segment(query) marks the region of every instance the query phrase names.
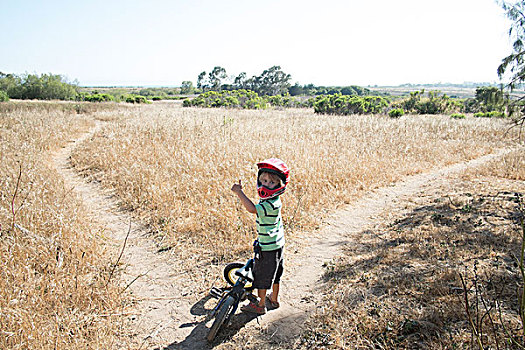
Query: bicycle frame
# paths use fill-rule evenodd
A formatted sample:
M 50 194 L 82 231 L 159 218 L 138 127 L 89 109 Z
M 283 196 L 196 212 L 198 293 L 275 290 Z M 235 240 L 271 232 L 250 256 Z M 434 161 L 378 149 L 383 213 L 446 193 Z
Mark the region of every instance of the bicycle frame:
M 212 312 L 212 316 L 215 316 L 217 312 L 220 308 L 228 296 L 232 296 L 235 300 L 233 310 L 226 321 L 227 323 L 230 318 L 236 311 L 238 307 L 239 302 L 243 300 L 247 297 L 251 300 L 251 294 L 245 289 L 245 285 L 249 282 L 253 282 L 253 279 L 250 275 L 251 270 L 253 267 L 254 258 L 250 258 L 243 267 L 236 271 L 235 274 L 238 278 L 234 286 L 223 289 L 220 298 L 219 302 Z M 213 288 L 211 292 L 212 296 L 218 297 L 217 289 Z
M 229 264 L 225 267 L 224 274 L 226 280 L 232 287 L 220 288 L 213 287 L 210 291 L 210 295 L 218 299 L 218 303 L 211 313 L 211 317 L 215 318 L 207 337 L 208 341 L 212 341 L 222 326 L 228 325 L 232 316 L 234 315 L 241 301 L 247 299 L 255 303 L 259 301 L 251 292 L 253 286 L 245 286 L 253 283 L 253 277 L 252 272 L 254 264 L 254 259 L 260 251 L 257 240 L 254 243 L 254 258 L 248 259 L 244 266 L 240 263 L 233 263 Z M 231 274 L 233 271 L 237 279 L 234 278 Z

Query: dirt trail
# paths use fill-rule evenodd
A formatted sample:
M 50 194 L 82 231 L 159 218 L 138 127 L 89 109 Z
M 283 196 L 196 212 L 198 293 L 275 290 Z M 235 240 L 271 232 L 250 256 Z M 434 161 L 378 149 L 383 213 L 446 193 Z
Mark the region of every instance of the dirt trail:
M 287 255 L 286 273 L 288 277 L 282 284 L 283 295 L 281 299 L 283 307 L 260 318 L 258 322 L 252 321 L 245 326 L 255 325 L 264 330 L 265 335 L 271 335 L 271 344 L 289 344 L 295 341 L 309 315 L 316 310 L 316 304 L 322 297 L 319 286 L 326 266 L 333 259 L 342 253 L 341 249 L 345 244 L 358 241 L 358 235 L 384 221 L 394 212 L 401 213 L 413 199 L 447 182 L 449 177 L 469 168 L 473 168 L 508 153 L 510 149 L 503 149 L 496 152 L 469 161 L 456 164 L 426 173 L 410 176 L 390 187 L 383 187 L 368 193 L 363 197 L 342 209 L 336 211 L 326 220 L 322 227 L 312 238 L 305 242 L 307 249 L 299 255 Z
M 100 121 L 91 131 L 72 141 L 55 155 L 53 159 L 55 166 L 65 179 L 67 185 L 80 195 L 93 214 L 93 221 L 104 225 L 108 231 L 104 234 L 120 247 L 128 237 L 121 261 L 124 265 L 122 286 L 128 285 L 136 300 L 136 314 L 129 317 L 130 327 L 135 331 L 130 336 L 131 347 L 146 349 L 202 349 L 211 348 L 217 344 L 207 344 L 205 338 L 210 322 L 203 311 L 202 304 L 207 300 L 205 295 L 200 303 L 195 304 L 184 292 L 193 286 L 172 271 L 170 267 L 174 262 L 164 253 L 159 253 L 146 228 L 134 221 L 128 213 L 119 210 L 116 199 L 96 183 L 88 183 L 72 169 L 69 159 L 72 151 L 77 144 L 89 138 L 103 125 Z M 309 314 L 315 311 L 316 302 L 321 296 L 316 287 L 323 274 L 323 265 L 341 253 L 341 247 L 352 240 L 364 230 L 382 220 L 380 214 L 400 207 L 416 193 L 445 181 L 448 175 L 479 165 L 502 155 L 508 151 L 503 150 L 466 162 L 460 163 L 427 173 L 408 177 L 394 186 L 381 188 L 369 193 L 361 199 L 341 210 L 334 212 L 319 231 L 304 243 L 307 248 L 295 253 L 286 251 L 286 275 L 282 283 L 281 308 L 270 312 L 262 317 L 254 318 L 239 314 L 230 327 L 230 332 L 244 332 L 251 328 L 264 328 L 266 334 L 271 334 L 273 344 L 293 342 Z
M 130 327 L 133 331 L 129 338 L 131 348 L 138 348 L 149 349 L 154 347 L 172 343 L 174 339 L 184 339 L 186 329 L 180 329 L 180 324 L 190 324 L 196 321 L 196 317 L 190 314 L 192 303 L 182 297 L 184 286 L 179 280 L 181 276 L 173 276 L 170 266 L 173 262 L 168 261 L 168 256 L 158 252 L 158 248 L 149 236 L 146 228 L 138 223 L 127 213 L 119 209 L 117 199 L 110 193 L 96 183 L 89 183 L 75 172 L 70 163 L 70 156 L 76 145 L 89 138 L 102 127 L 103 122 L 98 122 L 92 130 L 75 140 L 71 140 L 68 145 L 55 154 L 53 158 L 55 167 L 64 178 L 67 186 L 72 188 L 82 199 L 91 212 L 93 221 L 106 227 L 104 234 L 116 247 L 119 252 L 126 243 L 120 262 L 124 270 L 121 285 L 128 286 L 136 301 L 135 314 L 129 317 Z

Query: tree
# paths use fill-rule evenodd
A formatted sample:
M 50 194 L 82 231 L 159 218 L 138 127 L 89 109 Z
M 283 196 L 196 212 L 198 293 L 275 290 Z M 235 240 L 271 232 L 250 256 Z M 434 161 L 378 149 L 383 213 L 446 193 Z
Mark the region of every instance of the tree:
M 197 81 L 197 87 L 204 92 L 211 90 L 216 91 L 225 90 L 242 89 L 251 90 L 261 95 L 265 95 L 269 96 L 287 94 L 290 86 L 289 80 L 291 79 L 291 75 L 283 72 L 279 66 L 274 66 L 266 70 L 259 76 L 253 76 L 247 80 L 245 71 L 241 73 L 236 77 L 228 78 L 225 68 L 217 66 L 208 74 L 204 71 L 199 74 Z M 226 83 L 233 78 L 233 84 Z
M 476 89 L 475 98 L 483 112 L 489 112 L 496 111 L 503 112 L 505 104 L 505 96 L 502 90 L 496 87 L 479 87 Z
M 12 98 L 19 98 L 21 86 L 21 80 L 18 76 L 11 74 L 7 74 L 0 72 L 0 90 L 5 91 L 7 95 L 11 97 Z
M 234 80 L 234 87 L 238 89 L 246 89 L 247 87 L 247 80 L 246 76 L 247 76 L 246 72 L 241 72 Z
M 181 94 L 191 94 L 194 92 L 194 88 L 192 82 L 190 81 L 183 81 L 181 87 Z
M 266 95 L 273 96 L 283 94 L 287 92 L 290 85 L 288 81 L 292 78 L 290 74 L 286 74 L 282 71 L 280 66 L 274 66 L 262 72 L 261 77 L 257 77 L 258 88 L 257 92 L 261 95 Z
M 525 40 L 525 1 L 521 0 L 514 4 L 510 4 L 505 1 L 501 1 L 501 5 L 505 12 L 507 17 L 512 21 L 509 31 L 509 36 L 513 42 L 513 52 L 502 60 L 502 62 L 497 71 L 500 78 L 503 78 L 510 68 L 510 80 L 508 84 L 509 88 L 514 89 L 520 84 L 525 81 L 525 48 L 524 44 Z
M 351 87 L 343 87 L 341 90 L 342 95 L 357 95 L 357 94 L 353 88 Z
M 9 101 L 9 97 L 7 93 L 3 90 L 0 90 L 0 102 L 5 102 Z
M 202 90 L 202 91 L 206 90 L 209 86 L 208 82 L 206 78 L 206 71 L 204 71 L 200 73 L 197 80 L 197 88 Z
M 212 72 L 210 72 L 208 76 L 208 80 L 210 83 L 210 88 L 215 91 L 219 91 L 222 84 L 222 80 L 226 79 L 227 77 L 226 71 L 223 67 L 217 66 L 213 68 Z
M 303 88 L 300 84 L 296 83 L 288 89 L 289 94 L 292 96 L 298 96 L 303 94 L 304 93 L 304 89 Z
M 525 0 L 520 0 L 512 4 L 504 0 L 501 0 L 500 3 L 506 15 L 512 21 L 509 31 L 509 36 L 513 42 L 513 52 L 508 56 L 503 59 L 501 64 L 497 70 L 498 76 L 502 79 L 507 75 L 509 81 L 506 85 L 508 89 L 513 90 L 525 81 Z M 520 116 L 515 119 L 516 124 L 523 126 L 525 119 L 525 106 L 523 103 L 524 97 L 522 97 L 512 103 L 509 109 L 511 114 L 516 111 L 522 112 Z
M 303 86 L 303 93 L 308 96 L 315 95 L 316 89 L 315 85 L 311 83 Z

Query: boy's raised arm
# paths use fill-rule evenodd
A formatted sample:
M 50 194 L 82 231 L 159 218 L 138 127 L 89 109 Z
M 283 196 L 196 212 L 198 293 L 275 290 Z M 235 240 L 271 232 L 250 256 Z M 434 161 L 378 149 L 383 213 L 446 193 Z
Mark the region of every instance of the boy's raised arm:
M 242 186 L 241 181 L 240 179 L 238 184 L 234 184 L 231 189 L 239 198 L 242 204 L 244 205 L 248 212 L 255 214 L 256 214 L 256 209 L 254 203 L 246 196 L 242 190 Z

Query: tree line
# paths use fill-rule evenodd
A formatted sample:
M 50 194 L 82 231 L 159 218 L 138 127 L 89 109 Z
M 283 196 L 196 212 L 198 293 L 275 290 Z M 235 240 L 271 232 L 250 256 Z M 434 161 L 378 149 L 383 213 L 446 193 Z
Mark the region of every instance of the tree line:
M 0 72 L 0 91 L 5 98 L 22 99 L 36 99 L 49 100 L 53 99 L 64 100 L 74 100 L 78 94 L 78 82 L 70 82 L 63 76 L 55 74 L 26 74 L 22 75 L 8 74 Z
M 235 77 L 228 77 L 224 68 L 217 66 L 210 73 L 202 72 L 197 79 L 197 89 L 191 81 L 183 81 L 180 88 L 145 88 L 133 93 L 151 100 L 180 99 L 179 95 L 187 95 L 204 93 L 210 91 L 219 91 L 248 90 L 256 92 L 259 96 L 314 96 L 335 94 L 364 96 L 373 94 L 371 90 L 358 86 L 329 87 L 321 86 L 316 86 L 312 84 L 301 85 L 297 83 L 290 85 L 291 75 L 283 72 L 280 66 L 274 66 L 263 71 L 261 75 L 248 78 L 244 72 Z M 76 81 L 71 82 L 61 75 L 55 74 L 29 74 L 17 75 L 0 72 L 0 102 L 10 99 L 36 99 L 49 100 L 53 99 L 64 100 L 82 100 L 96 102 L 130 100 L 129 93 L 116 89 L 112 92 L 100 93 L 95 89 L 90 93 L 82 92 Z
M 76 81 L 71 82 L 61 75 L 55 74 L 27 74 L 19 75 L 4 73 L 0 72 L 0 102 L 8 101 L 10 99 L 20 99 L 25 100 L 29 99 L 48 100 L 68 100 L 93 102 L 124 101 L 130 103 L 149 103 L 146 97 L 140 94 L 135 94 L 117 90 L 113 94 L 107 93 L 101 93 L 96 90 L 94 90 L 89 93 L 81 91 Z
M 282 96 L 286 95 L 295 96 L 312 96 L 336 94 L 365 96 L 366 95 L 376 95 L 369 89 L 355 85 L 339 87 L 335 86 L 330 87 L 318 86 L 311 84 L 300 85 L 297 81 L 293 86 L 290 82 L 292 78 L 290 74 L 285 73 L 280 66 L 273 66 L 265 70 L 259 75 L 248 77 L 246 72 L 242 72 L 236 76 L 234 75 L 228 75 L 226 69 L 220 66 L 215 66 L 210 72 L 202 71 L 197 78 L 197 92 L 217 91 L 248 90 L 256 92 L 259 96 Z M 183 84 L 182 89 L 186 91 L 192 88 L 191 82 L 185 81 Z

